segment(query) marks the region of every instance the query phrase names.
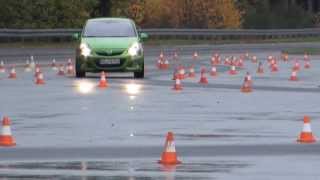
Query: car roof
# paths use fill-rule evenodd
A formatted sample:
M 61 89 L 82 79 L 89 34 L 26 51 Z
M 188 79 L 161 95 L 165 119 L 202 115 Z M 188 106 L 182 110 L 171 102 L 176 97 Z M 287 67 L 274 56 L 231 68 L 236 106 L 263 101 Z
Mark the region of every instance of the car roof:
M 132 20 L 127 18 L 94 18 L 87 20 L 91 22 L 94 21 L 123 21 L 132 22 Z

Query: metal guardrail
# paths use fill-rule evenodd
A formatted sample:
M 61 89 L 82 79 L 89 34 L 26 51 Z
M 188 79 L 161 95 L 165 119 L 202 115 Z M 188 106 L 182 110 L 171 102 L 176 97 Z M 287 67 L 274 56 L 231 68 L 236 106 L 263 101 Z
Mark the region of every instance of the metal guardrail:
M 219 36 L 223 35 L 227 36 L 234 35 L 234 36 L 241 35 L 252 36 L 265 35 L 320 35 L 320 28 L 313 28 L 309 29 L 231 29 L 179 29 L 146 29 L 141 31 L 144 32 L 151 34 L 149 35 L 173 35 L 178 36 L 188 35 L 209 36 L 207 35 L 215 36 Z
M 320 36 L 320 28 L 309 28 L 305 29 L 141 29 L 140 32 L 148 33 L 151 39 L 155 38 L 156 39 L 160 38 L 161 39 L 165 38 L 172 39 L 176 38 L 183 39 L 234 39 L 257 38 L 269 39 L 272 38 L 281 38 L 304 37 L 309 37 Z M 0 40 L 6 39 L 10 41 L 10 39 L 22 40 L 23 42 L 25 39 L 50 38 L 58 38 L 62 39 L 71 40 L 74 33 L 81 32 L 81 29 L 0 29 Z

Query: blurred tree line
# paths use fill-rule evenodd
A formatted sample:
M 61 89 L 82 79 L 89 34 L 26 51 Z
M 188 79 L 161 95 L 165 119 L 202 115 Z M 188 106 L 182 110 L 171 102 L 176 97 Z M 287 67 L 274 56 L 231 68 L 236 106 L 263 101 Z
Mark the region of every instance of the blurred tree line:
M 317 15 L 309 12 L 304 9 L 296 3 L 288 3 L 288 1 L 284 0 L 279 1 L 271 6 L 267 1 L 263 0 L 239 0 L 238 3 L 240 9 L 244 10 L 242 27 L 245 28 L 254 28 L 258 29 L 265 28 L 263 29 L 270 28 L 305 28 L 317 26 L 318 22 L 316 23 Z
M 78 28 L 82 27 L 86 19 L 94 17 L 128 17 L 133 19 L 141 28 L 290 28 L 313 27 L 318 25 L 320 21 L 320 15 L 308 13 L 301 7 L 297 5 L 292 5 L 285 8 L 280 5 L 275 7 L 270 8 L 265 4 L 266 0 L 0 0 L 0 28 Z

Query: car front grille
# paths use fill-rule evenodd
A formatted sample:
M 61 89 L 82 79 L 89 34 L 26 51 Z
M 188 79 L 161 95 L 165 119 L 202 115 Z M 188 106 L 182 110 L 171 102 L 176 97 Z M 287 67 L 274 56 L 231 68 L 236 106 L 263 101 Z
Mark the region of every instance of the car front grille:
M 100 56 L 118 56 L 122 54 L 125 50 L 126 49 L 99 49 L 95 50 L 95 53 Z

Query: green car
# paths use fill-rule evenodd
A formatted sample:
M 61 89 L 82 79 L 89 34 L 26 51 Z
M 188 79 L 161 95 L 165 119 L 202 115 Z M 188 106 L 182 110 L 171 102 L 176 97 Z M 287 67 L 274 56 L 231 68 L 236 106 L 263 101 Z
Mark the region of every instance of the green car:
M 142 41 L 147 38 L 147 34 L 144 33 L 138 34 L 135 24 L 132 20 L 124 18 L 96 18 L 94 19 L 89 19 L 86 23 L 81 34 L 75 34 L 74 37 L 80 41 L 80 43 L 76 51 L 76 64 L 75 62 L 76 77 L 86 77 L 86 72 L 97 73 L 102 71 L 109 72 L 134 72 L 134 78 L 144 78 L 144 54 L 142 45 Z

